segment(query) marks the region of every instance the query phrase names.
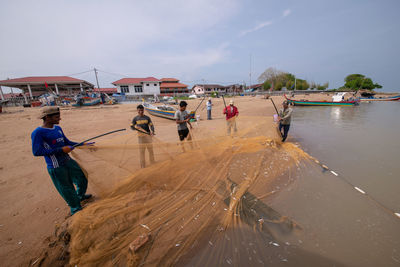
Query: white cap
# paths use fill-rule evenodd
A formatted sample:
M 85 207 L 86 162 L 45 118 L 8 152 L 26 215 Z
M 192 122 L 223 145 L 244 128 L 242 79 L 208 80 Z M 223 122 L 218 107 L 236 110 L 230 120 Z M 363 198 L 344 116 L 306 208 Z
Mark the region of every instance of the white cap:
M 232 100 L 230 100 L 229 104 L 232 105 L 234 104 L 234 101 Z

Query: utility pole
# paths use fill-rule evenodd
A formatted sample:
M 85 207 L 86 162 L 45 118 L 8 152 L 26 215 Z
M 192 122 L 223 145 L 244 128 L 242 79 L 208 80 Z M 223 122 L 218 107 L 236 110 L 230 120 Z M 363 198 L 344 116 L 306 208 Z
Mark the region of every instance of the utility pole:
M 100 88 L 98 80 L 97 71 L 97 70 L 98 69 L 94 68 L 95 75 L 98 88 L 99 90 Z
M 250 89 L 252 84 L 252 80 L 251 78 L 252 72 L 251 74 L 252 70 L 251 68 L 252 66 L 252 56 L 250 52 L 250 69 L 249 76 L 250 80 L 249 89 Z
M 205 79 L 202 79 L 203 85 L 203 90 L 205 96 L 206 94 L 205 83 Z

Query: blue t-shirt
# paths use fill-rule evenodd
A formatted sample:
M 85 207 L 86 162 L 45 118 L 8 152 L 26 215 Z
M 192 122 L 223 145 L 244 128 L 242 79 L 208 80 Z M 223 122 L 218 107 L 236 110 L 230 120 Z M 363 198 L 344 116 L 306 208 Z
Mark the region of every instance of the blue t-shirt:
M 56 125 L 52 128 L 47 128 L 39 127 L 34 130 L 31 135 L 32 143 L 32 151 L 34 156 L 44 156 L 48 168 L 50 169 L 57 168 L 64 165 L 70 158 L 69 155 L 63 152 L 62 149 L 63 146 L 72 146 L 78 143 L 72 142 L 66 138 L 60 126 Z

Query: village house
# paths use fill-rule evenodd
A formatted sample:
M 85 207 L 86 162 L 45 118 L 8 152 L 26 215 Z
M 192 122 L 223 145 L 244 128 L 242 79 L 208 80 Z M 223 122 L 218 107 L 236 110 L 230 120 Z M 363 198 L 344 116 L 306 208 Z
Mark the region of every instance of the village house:
M 124 95 L 132 96 L 155 95 L 160 95 L 160 88 L 161 80 L 157 79 L 153 77 L 149 77 L 145 78 L 124 78 L 116 81 L 111 84 L 117 87 L 117 92 L 126 94 Z
M 217 94 L 226 93 L 226 87 L 221 85 L 215 84 L 197 84 L 193 86 L 192 91 L 194 94 L 199 95 L 204 95 L 204 94 L 208 95 L 214 93 L 219 93 Z
M 187 85 L 185 84 L 179 83 L 179 80 L 174 78 L 163 78 L 161 79 L 160 92 L 162 96 L 173 96 L 179 94 L 189 94 L 189 90 Z
M 243 91 L 244 86 L 239 84 L 231 84 L 233 85 L 228 85 L 224 88 L 226 88 L 226 93 L 232 94 L 236 94 L 244 92 Z

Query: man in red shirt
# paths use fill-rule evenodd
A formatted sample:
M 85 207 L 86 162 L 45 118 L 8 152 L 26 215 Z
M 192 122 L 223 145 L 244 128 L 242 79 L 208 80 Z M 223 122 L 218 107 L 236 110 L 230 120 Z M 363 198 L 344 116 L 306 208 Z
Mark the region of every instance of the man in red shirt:
M 234 106 L 234 101 L 232 100 L 230 100 L 229 106 L 226 106 L 223 111 L 223 115 L 224 113 L 226 115 L 227 127 L 227 134 L 230 135 L 231 135 L 231 129 L 233 128 L 235 134 L 237 132 L 236 121 L 236 119 L 239 113 L 237 108 L 238 107 Z

